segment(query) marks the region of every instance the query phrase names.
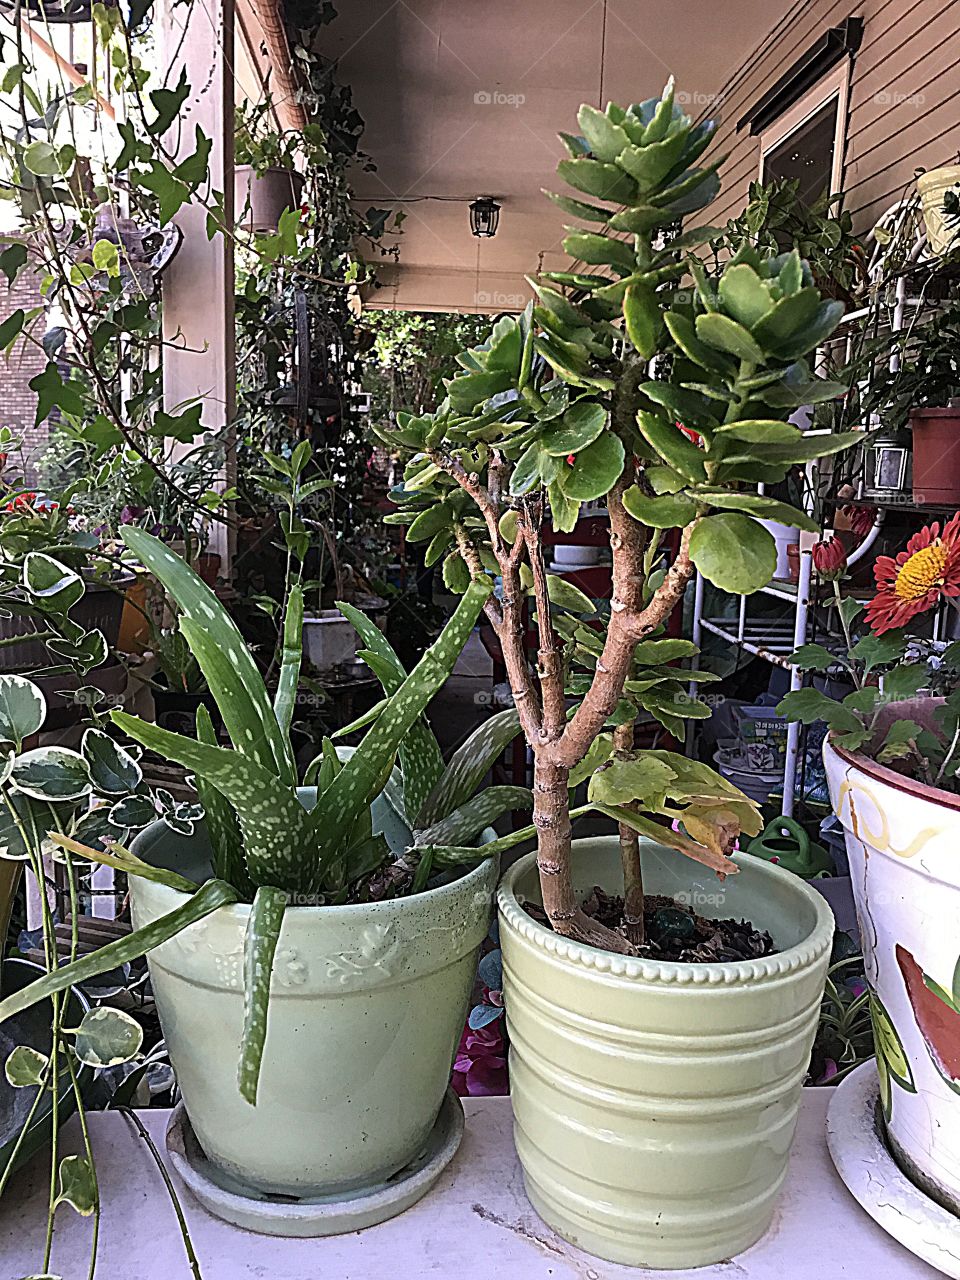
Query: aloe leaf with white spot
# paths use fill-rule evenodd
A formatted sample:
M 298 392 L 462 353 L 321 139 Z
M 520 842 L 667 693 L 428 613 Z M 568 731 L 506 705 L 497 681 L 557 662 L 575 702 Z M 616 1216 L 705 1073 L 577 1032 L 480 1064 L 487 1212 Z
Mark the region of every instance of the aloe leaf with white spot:
M 238 751 L 195 741 L 115 709 L 111 714 L 113 721 L 134 740 L 205 779 L 225 796 L 236 811 L 242 835 L 247 870 L 254 885 L 273 884 L 290 891 L 299 891 L 306 880 L 312 880 L 321 864 L 320 850 L 329 829 L 312 826 L 292 787 L 286 786 L 275 774 Z
M 304 787 L 317 787 L 321 794 L 329 786 L 335 776 L 341 771 L 342 764 L 331 738 L 323 737 L 321 751 L 310 763 L 307 767 L 304 774 Z
M 236 813 L 222 793 L 202 776 L 196 775 L 195 786 L 205 814 L 206 828 L 211 845 L 214 875 L 233 884 L 248 898 L 253 890 L 244 860 L 243 841 Z M 211 746 L 218 746 L 216 732 L 208 708 L 201 703 L 197 706 L 196 720 L 197 740 Z
M 43 976 L 0 1001 L 0 1023 L 69 987 L 86 982 L 106 972 L 137 960 L 196 922 L 225 905 L 235 903 L 239 898 L 234 887 L 220 880 L 209 880 L 177 908 L 140 929 Z
M 445 769 L 418 812 L 411 810 L 415 817 L 415 825 L 423 829 L 438 821 L 472 797 L 483 778 L 506 747 L 516 736 L 520 729 L 519 718 L 515 709 L 511 708 L 494 715 L 478 727 L 452 756 Z
M 399 747 L 400 763 L 404 781 L 405 804 L 410 812 L 417 812 L 429 792 L 443 773 L 444 765 L 442 753 L 434 733 L 424 718 L 420 718 L 413 724 Z M 376 624 L 358 609 L 344 602 L 338 602 L 338 608 L 356 629 L 369 653 L 363 655 L 383 686 L 386 694 L 393 695 L 407 677 L 406 670 L 392 646 Z
M 416 833 L 416 843 L 426 845 L 465 845 L 472 841 L 485 829 L 505 813 L 515 809 L 531 809 L 533 801 L 532 793 L 529 788 L 521 786 L 492 786 L 479 793 L 427 829 Z
M 487 578 L 471 583 L 440 635 L 396 692 L 361 744 L 321 796 L 311 815 L 314 832 L 337 833 L 342 843 L 360 811 L 368 806 L 383 788 L 385 772 L 403 740 L 450 673 L 492 589 L 492 582 Z
M 124 541 L 165 588 L 181 610 L 180 627 L 206 679 L 237 750 L 277 774 L 292 786 L 295 782 L 295 769 L 289 742 L 281 730 L 261 675 L 238 628 L 213 592 L 186 563 L 159 540 L 143 530 L 128 525 L 121 531 Z
M 288 741 L 295 703 L 302 660 L 302 637 L 304 613 L 304 594 L 300 584 L 294 584 L 288 594 L 282 634 L 282 651 L 277 690 L 274 701 L 274 709 L 280 730 Z
M 266 1037 L 270 987 L 274 959 L 287 902 L 287 894 L 279 888 L 265 885 L 258 888 L 251 907 L 244 937 L 244 1018 L 238 1072 L 238 1083 L 241 1094 L 251 1105 L 255 1105 Z

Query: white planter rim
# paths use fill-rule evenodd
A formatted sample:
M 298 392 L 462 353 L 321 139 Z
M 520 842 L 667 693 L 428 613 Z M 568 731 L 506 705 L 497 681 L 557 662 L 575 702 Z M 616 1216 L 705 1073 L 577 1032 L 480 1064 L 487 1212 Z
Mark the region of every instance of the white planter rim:
M 737 986 L 775 980 L 809 967 L 832 946 L 835 927 L 834 918 L 824 898 L 794 874 L 778 866 L 742 853 L 733 854 L 733 859 L 740 869 L 739 874 L 772 882 L 778 881 L 815 913 L 815 924 L 803 941 L 769 956 L 748 960 L 705 964 L 675 961 L 660 961 L 617 954 L 567 939 L 538 923 L 522 907 L 515 891 L 518 881 L 535 867 L 536 853 L 532 852 L 520 859 L 504 874 L 497 892 L 498 906 L 509 926 L 529 943 L 563 961 L 616 978 L 633 979 L 673 986 Z M 597 837 L 573 841 L 574 846 L 592 843 Z M 656 846 L 654 841 L 641 840 L 641 844 Z
M 879 782 L 902 792 L 949 810 L 960 811 L 960 796 L 903 775 L 861 754 L 849 751 L 836 744 L 831 733 L 826 740 L 826 746 L 847 764 Z
M 338 921 L 377 921 L 385 924 L 402 915 L 414 904 L 421 906 L 426 902 L 440 904 L 472 887 L 479 892 L 485 891 L 484 883 L 489 877 L 492 858 L 488 857 L 466 873 L 442 885 L 413 894 L 376 902 L 335 904 L 321 906 L 305 905 L 291 905 L 286 908 L 285 919 L 290 917 L 300 925 L 309 927 L 312 918 L 318 923 L 335 915 Z M 158 894 L 167 898 L 170 904 L 165 910 L 172 910 L 184 904 L 192 896 L 155 881 L 142 880 L 143 889 L 151 895 Z M 252 904 L 240 902 L 219 906 L 213 914 L 245 922 L 249 916 Z

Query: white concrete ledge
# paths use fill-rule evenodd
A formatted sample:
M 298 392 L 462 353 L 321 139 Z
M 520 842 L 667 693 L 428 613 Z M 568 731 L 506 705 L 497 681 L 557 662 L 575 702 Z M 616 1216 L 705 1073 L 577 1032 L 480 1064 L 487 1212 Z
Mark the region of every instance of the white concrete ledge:
M 466 1099 L 467 1129 L 461 1150 L 434 1190 L 421 1203 L 394 1220 L 352 1235 L 319 1240 L 283 1240 L 241 1232 L 209 1216 L 182 1190 L 182 1199 L 204 1280 L 592 1280 L 644 1275 L 652 1279 L 737 1280 L 934 1280 L 941 1274 L 923 1263 L 881 1230 L 854 1201 L 834 1171 L 825 1143 L 825 1116 L 831 1090 L 805 1090 L 788 1182 L 771 1231 L 765 1239 L 735 1260 L 693 1272 L 640 1272 L 595 1260 L 559 1240 L 535 1215 L 526 1200 L 511 1135 L 511 1116 L 508 1099 Z M 169 1200 L 150 1153 L 129 1122 L 119 1115 L 101 1112 L 90 1117 L 104 1206 L 97 1277 L 103 1280 L 190 1280 L 190 1272 Z M 0 1203 L 0 1280 L 17 1280 L 41 1271 L 47 1188 L 42 1156 L 18 1177 Z M 68 1280 L 86 1280 L 91 1223 L 63 1205 L 58 1211 L 51 1272 Z M 169 1112 L 157 1110 L 140 1113 L 161 1151 Z M 64 1146 L 76 1150 L 76 1120 L 70 1122 Z

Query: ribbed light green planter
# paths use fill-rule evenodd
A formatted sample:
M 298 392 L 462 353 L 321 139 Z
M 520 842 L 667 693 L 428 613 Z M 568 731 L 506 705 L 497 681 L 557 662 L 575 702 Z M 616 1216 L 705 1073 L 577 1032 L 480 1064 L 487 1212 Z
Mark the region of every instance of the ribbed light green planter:
M 277 948 L 257 1106 L 250 1106 L 238 1092 L 237 1067 L 243 1016 L 243 940 L 249 906 L 225 906 L 157 948 L 149 955 L 149 968 L 164 1036 L 193 1130 L 208 1158 L 222 1171 L 255 1190 L 303 1197 L 332 1194 L 371 1186 L 389 1178 L 418 1154 L 438 1116 L 475 979 L 478 951 L 488 929 L 497 874 L 496 860 L 490 860 L 452 883 L 415 896 L 363 905 L 287 908 Z M 131 876 L 132 920 L 137 930 L 180 904 L 184 896 L 164 886 Z
M 786 1170 L 802 1085 L 818 1020 L 833 932 L 833 919 L 824 900 L 795 876 L 761 860 L 737 856 L 740 873 L 722 883 L 682 856 L 649 842 L 642 849 L 645 889 L 681 898 L 706 916 L 747 918 L 770 931 L 781 951 L 756 961 L 703 965 L 655 962 L 629 958 L 569 942 L 537 923 L 521 909 L 520 902 L 541 902 L 534 854 L 521 859 L 504 877 L 498 894 L 516 1143 L 531 1203 L 546 1222 L 564 1238 L 601 1258 L 636 1266 L 684 1268 L 710 1264 L 741 1252 L 766 1232 Z M 613 892 L 620 881 L 620 857 L 616 836 L 574 842 L 575 883 L 584 896 L 595 883 Z

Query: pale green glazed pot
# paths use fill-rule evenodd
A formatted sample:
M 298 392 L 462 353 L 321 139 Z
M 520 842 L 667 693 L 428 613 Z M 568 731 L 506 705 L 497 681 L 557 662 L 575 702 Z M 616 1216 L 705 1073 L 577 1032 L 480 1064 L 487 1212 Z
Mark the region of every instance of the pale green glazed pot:
M 534 921 L 519 903 L 541 901 L 534 854 L 527 855 L 505 874 L 498 893 L 515 1136 L 529 1198 L 540 1216 L 565 1239 L 600 1258 L 635 1266 L 685 1268 L 707 1265 L 738 1254 L 765 1234 L 784 1176 L 826 977 L 834 925 L 826 902 L 796 876 L 766 862 L 737 854 L 740 873 L 721 882 L 685 857 L 648 841 L 642 848 L 645 889 L 684 900 L 705 916 L 745 918 L 770 931 L 780 951 L 761 960 L 705 965 L 666 963 L 624 957 L 567 941 Z M 574 880 L 584 897 L 595 883 L 614 893 L 621 882 L 619 846 L 616 836 L 574 841 Z
M 498 870 L 493 858 L 454 882 L 411 897 L 363 905 L 287 908 L 276 954 L 258 1101 L 254 1108 L 238 1093 L 237 1066 L 243 1015 L 243 937 L 249 912 L 248 905 L 225 906 L 152 951 L 149 968 L 163 1032 L 191 1124 L 207 1157 L 226 1174 L 259 1191 L 306 1197 L 371 1187 L 391 1177 L 420 1151 L 438 1116 L 474 983 L 479 948 L 487 932 Z M 184 894 L 131 876 L 132 923 L 138 929 L 184 902 Z

